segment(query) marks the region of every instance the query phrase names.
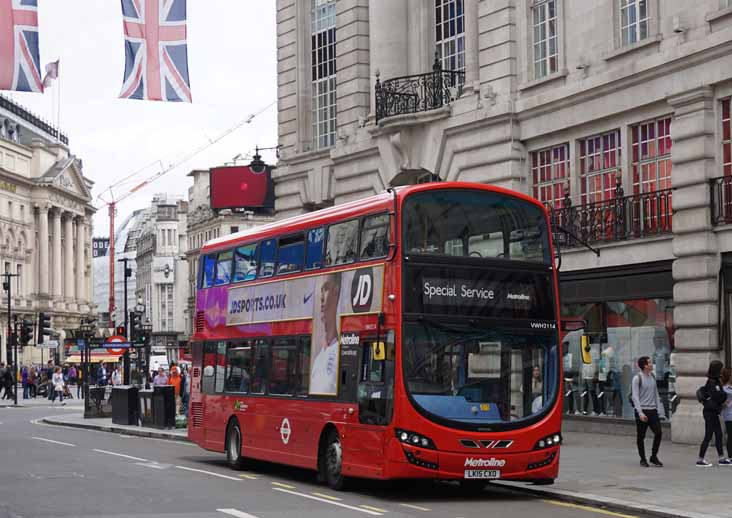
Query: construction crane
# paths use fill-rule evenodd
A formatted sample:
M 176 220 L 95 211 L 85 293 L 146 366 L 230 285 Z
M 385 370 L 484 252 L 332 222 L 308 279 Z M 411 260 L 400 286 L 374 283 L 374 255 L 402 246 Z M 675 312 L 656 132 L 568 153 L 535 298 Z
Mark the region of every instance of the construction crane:
M 109 262 L 109 314 L 111 319 L 116 308 L 115 301 L 115 217 L 117 205 L 157 180 L 198 155 L 241 127 L 252 122 L 256 117 L 276 104 L 276 100 L 260 110 L 251 114 L 246 118 L 242 120 L 207 142 L 180 157 L 164 168 L 160 160 L 156 161 L 110 185 L 104 192 L 110 192 L 110 201 L 105 200 L 101 194 L 96 198 L 108 207 L 109 223 L 109 246 L 108 250 Z M 144 170 L 155 164 L 160 164 L 160 170 L 121 194 L 115 199 L 113 188 L 121 185 L 137 175 Z

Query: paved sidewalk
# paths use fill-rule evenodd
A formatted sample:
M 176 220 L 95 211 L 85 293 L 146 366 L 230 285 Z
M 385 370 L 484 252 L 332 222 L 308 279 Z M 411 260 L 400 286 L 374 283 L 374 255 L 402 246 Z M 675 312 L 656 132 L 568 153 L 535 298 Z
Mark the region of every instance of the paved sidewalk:
M 183 441 L 188 441 L 187 434 L 187 429 L 177 429 L 163 430 L 154 428 L 137 426 L 121 425 L 113 424 L 111 418 L 95 418 L 85 419 L 82 413 L 72 413 L 74 414 L 46 417 L 40 420 L 47 424 L 80 428 L 124 434 L 129 435 Z
M 554 486 L 527 486 L 523 484 L 504 483 L 547 497 L 564 499 L 595 506 L 601 505 L 633 514 L 642 510 L 658 516 L 675 517 L 710 517 L 729 518 L 732 514 L 732 467 L 716 465 L 710 468 L 699 468 L 694 465 L 698 452 L 698 446 L 680 445 L 664 441 L 658 456 L 664 464 L 664 468 L 640 468 L 634 437 L 624 437 L 598 434 L 570 433 L 563 434 L 565 441 L 561 451 L 560 474 Z M 707 453 L 707 460 L 716 462 L 717 456 L 713 445 Z M 647 450 L 650 454 L 651 441 L 647 439 Z

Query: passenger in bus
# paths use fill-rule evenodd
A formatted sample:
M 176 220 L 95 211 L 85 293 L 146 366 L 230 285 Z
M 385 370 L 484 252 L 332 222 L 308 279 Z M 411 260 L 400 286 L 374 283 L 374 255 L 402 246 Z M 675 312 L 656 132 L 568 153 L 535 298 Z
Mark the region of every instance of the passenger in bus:
M 320 277 L 321 285 L 320 289 L 319 320 L 313 331 L 313 347 L 311 355 L 310 393 L 317 394 L 336 394 L 336 388 L 338 361 L 338 304 L 340 293 L 340 287 L 341 273 L 334 273 Z

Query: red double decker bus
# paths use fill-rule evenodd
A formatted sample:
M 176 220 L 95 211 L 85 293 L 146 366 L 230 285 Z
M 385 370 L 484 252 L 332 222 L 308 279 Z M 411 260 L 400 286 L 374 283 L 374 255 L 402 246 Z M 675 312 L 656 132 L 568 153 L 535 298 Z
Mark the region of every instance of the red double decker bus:
M 189 438 L 205 449 L 226 453 L 229 466 L 239 469 L 248 457 L 312 469 L 335 490 L 351 478 L 427 478 L 459 480 L 467 486 L 482 486 L 491 478 L 551 483 L 558 474 L 561 410 L 558 296 L 548 217 L 541 203 L 521 194 L 492 186 L 464 183 L 433 183 L 394 189 L 372 197 L 273 223 L 206 243 L 202 250 L 196 306 Z

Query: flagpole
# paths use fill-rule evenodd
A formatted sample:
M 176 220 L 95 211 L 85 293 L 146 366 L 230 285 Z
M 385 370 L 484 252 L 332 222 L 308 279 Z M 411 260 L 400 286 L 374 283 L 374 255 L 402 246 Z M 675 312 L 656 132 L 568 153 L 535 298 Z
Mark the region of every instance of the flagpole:
M 57 125 L 58 137 L 59 143 L 61 139 L 61 86 L 62 80 L 60 72 L 60 60 L 59 58 L 57 69 L 57 84 L 58 88 L 57 97 Z

